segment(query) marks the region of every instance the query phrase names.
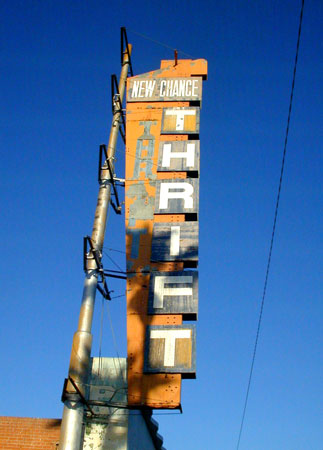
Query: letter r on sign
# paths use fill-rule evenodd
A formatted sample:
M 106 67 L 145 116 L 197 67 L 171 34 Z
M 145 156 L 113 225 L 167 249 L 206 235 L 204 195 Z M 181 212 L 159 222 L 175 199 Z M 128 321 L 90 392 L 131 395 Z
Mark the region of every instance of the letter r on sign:
M 184 202 L 184 209 L 193 209 L 193 196 L 194 190 L 193 186 L 189 183 L 185 182 L 181 183 L 167 182 L 160 185 L 160 194 L 159 209 L 168 209 L 168 201 L 171 199 L 182 199 Z

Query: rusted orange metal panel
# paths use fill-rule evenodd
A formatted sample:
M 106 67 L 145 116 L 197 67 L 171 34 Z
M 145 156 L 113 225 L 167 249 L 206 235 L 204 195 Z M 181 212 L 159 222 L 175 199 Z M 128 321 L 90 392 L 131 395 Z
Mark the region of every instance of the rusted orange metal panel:
M 181 374 L 173 373 L 144 374 L 144 365 L 145 339 L 147 326 L 164 325 L 182 325 L 182 314 L 158 315 L 148 315 L 148 299 L 150 271 L 183 271 L 183 262 L 150 262 L 153 225 L 158 222 L 185 222 L 185 214 L 154 214 L 156 189 L 156 180 L 164 179 L 187 178 L 186 172 L 157 172 L 159 141 L 184 141 L 190 138 L 184 134 L 161 135 L 163 108 L 190 107 L 190 101 L 159 101 L 132 101 L 127 103 L 126 164 L 125 202 L 126 216 L 127 297 L 127 331 L 128 353 L 128 402 L 130 407 L 147 406 L 153 408 L 176 408 L 180 406 L 181 392 Z M 174 78 L 201 77 L 206 80 L 208 63 L 204 60 L 178 60 L 177 65 L 172 61 L 162 61 L 160 69 L 134 77 L 130 80 L 145 78 Z
M 161 69 L 160 76 L 163 77 L 167 76 L 170 77 L 174 76 L 179 77 L 184 76 L 182 77 L 190 76 L 192 77 L 197 76 L 201 76 L 205 80 L 207 79 L 208 69 L 208 65 L 206 59 L 188 60 L 179 60 L 178 65 L 174 66 L 174 60 L 162 60 L 160 68 Z

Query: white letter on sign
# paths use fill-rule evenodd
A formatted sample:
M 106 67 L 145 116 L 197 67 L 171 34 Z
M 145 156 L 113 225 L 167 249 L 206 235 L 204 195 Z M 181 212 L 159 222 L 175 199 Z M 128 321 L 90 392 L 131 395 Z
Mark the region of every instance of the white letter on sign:
M 193 88 L 192 95 L 193 97 L 197 97 L 198 95 L 198 93 L 196 92 L 198 89 L 198 80 L 194 80 L 193 83 Z
M 194 110 L 178 110 L 172 109 L 174 110 L 166 110 L 165 113 L 167 115 L 171 115 L 176 116 L 176 131 L 183 131 L 184 129 L 184 120 L 185 116 L 191 115 L 195 116 L 196 115 L 196 111 Z
M 184 152 L 172 152 L 172 145 L 171 143 L 167 143 L 163 145 L 162 167 L 170 167 L 171 158 L 182 158 L 182 159 L 186 158 L 186 166 L 189 167 L 194 167 L 195 145 L 194 143 L 188 143 L 186 147 L 186 151 Z
M 191 96 L 191 88 L 192 82 L 191 80 L 187 80 L 186 84 L 186 88 L 185 92 L 186 96 Z
M 145 96 L 148 97 L 152 97 L 152 96 L 156 82 L 156 80 L 149 80 L 147 81 L 146 82 L 146 87 Z
M 166 80 L 162 80 L 160 86 L 160 95 L 161 97 L 165 97 L 166 93 Z
M 160 186 L 160 196 L 159 209 L 168 209 L 168 199 L 184 199 L 184 208 L 187 209 L 193 208 L 193 200 L 192 196 L 194 189 L 192 185 L 186 182 L 180 183 L 175 183 L 170 182 L 166 183 L 162 183 Z
M 170 246 L 170 255 L 173 256 L 178 256 L 180 252 L 180 226 L 171 226 Z
M 134 81 L 133 87 L 132 90 L 132 97 L 138 97 L 139 85 L 139 81 Z
M 191 330 L 190 329 L 182 330 L 150 330 L 150 339 L 165 339 L 164 362 L 164 366 L 174 367 L 175 363 L 175 343 L 176 339 L 187 339 L 191 338 Z
M 193 276 L 156 276 L 154 284 L 154 297 L 153 304 L 154 308 L 163 308 L 165 296 L 193 296 L 193 288 L 192 290 L 193 282 Z M 192 287 L 164 287 L 168 284 L 190 284 Z

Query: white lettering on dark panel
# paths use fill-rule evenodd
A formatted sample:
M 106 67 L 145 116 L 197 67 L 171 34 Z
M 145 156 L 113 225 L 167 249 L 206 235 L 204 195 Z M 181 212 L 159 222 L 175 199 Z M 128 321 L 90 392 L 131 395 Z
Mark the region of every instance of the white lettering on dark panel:
M 160 194 L 159 209 L 168 209 L 168 201 L 171 199 L 184 199 L 184 209 L 189 209 L 193 208 L 193 198 L 192 196 L 194 192 L 194 188 L 191 184 L 186 182 L 180 183 L 167 182 L 160 185 Z
M 187 329 L 181 330 L 171 330 L 150 330 L 150 339 L 165 339 L 164 358 L 164 366 L 173 367 L 175 366 L 175 345 L 176 339 L 191 339 L 191 330 Z
M 193 276 L 156 276 L 154 282 L 154 299 L 153 304 L 154 308 L 164 308 L 164 296 L 193 296 Z M 167 284 L 187 284 L 192 285 L 189 287 L 167 287 Z
M 171 226 L 170 232 L 171 230 L 170 243 L 170 255 L 173 256 L 178 256 L 180 253 L 180 226 Z
M 138 97 L 141 98 L 147 97 L 150 98 L 152 97 L 156 83 L 156 80 L 144 80 L 140 81 L 134 81 L 133 84 L 131 97 L 134 98 Z
M 202 97 L 202 81 L 201 77 L 195 78 L 188 77 L 184 78 L 164 78 L 154 77 L 142 78 L 136 77 L 130 80 L 128 94 L 128 101 L 169 101 L 176 100 L 174 101 L 187 100 L 200 101 Z
M 182 152 L 172 152 L 172 144 L 170 143 L 164 143 L 163 148 L 162 167 L 170 167 L 171 162 L 171 158 L 177 158 L 186 159 L 186 166 L 189 167 L 194 167 L 195 161 L 195 143 L 188 143 L 186 147 L 186 151 Z
M 162 80 L 160 83 L 160 91 L 159 93 L 160 97 L 198 97 L 198 80 L 190 80 L 192 79 L 184 80 L 180 80 L 174 79 L 176 80 Z

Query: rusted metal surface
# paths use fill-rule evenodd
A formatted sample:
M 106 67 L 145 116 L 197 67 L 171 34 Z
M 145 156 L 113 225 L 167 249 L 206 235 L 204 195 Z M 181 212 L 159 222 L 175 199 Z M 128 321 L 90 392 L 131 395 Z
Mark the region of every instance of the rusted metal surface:
M 150 346 L 151 339 L 146 340 L 149 330 L 162 328 L 171 332 L 170 326 L 177 330 L 182 324 L 184 311 L 178 312 L 172 308 L 163 314 L 152 314 L 148 311 L 150 278 L 151 273 L 164 272 L 180 277 L 184 268 L 185 257 L 167 258 L 164 250 L 164 258 L 152 257 L 152 250 L 154 227 L 163 226 L 170 230 L 170 225 L 175 226 L 173 243 L 164 241 L 176 253 L 178 233 L 184 225 L 187 213 L 194 222 L 193 238 L 183 231 L 181 244 L 186 242 L 186 249 L 192 248 L 189 258 L 197 262 L 198 229 L 197 225 L 198 195 L 193 192 L 198 190 L 198 178 L 189 178 L 190 173 L 199 171 L 199 143 L 198 139 L 199 121 L 199 110 L 191 95 L 196 92 L 201 99 L 201 89 L 191 91 L 189 101 L 174 101 L 168 96 L 157 95 L 166 86 L 163 80 L 173 80 L 173 84 L 168 84 L 168 93 L 174 95 L 175 78 L 179 89 L 181 79 L 198 77 L 198 87 L 207 74 L 207 64 L 205 60 L 178 60 L 177 65 L 172 61 L 162 61 L 160 69 L 128 79 L 127 127 L 126 146 L 126 181 L 125 186 L 127 277 L 127 329 L 128 351 L 128 402 L 131 407 L 146 406 L 153 408 L 180 408 L 181 390 L 181 378 L 195 376 L 195 332 L 193 326 L 187 326 L 185 336 L 189 332 L 191 336 L 176 339 L 175 352 L 175 366 L 170 371 L 161 366 L 149 370 L 149 361 L 154 361 L 153 347 L 157 345 L 160 358 L 166 343 L 158 339 Z M 173 148 L 166 147 L 165 167 L 169 157 L 170 163 L 166 170 L 157 170 L 163 165 L 159 150 L 161 142 L 170 144 Z M 193 153 L 193 162 L 191 156 L 186 159 L 186 164 L 170 153 L 179 151 Z M 166 185 L 162 189 L 167 198 L 156 207 L 156 195 L 160 197 L 161 185 Z M 196 318 L 197 308 L 197 294 L 195 305 L 191 307 L 192 318 Z M 166 109 L 175 113 L 169 115 L 168 121 L 162 120 Z M 172 192 L 179 192 L 183 190 L 182 200 L 172 196 Z M 182 128 L 171 116 L 179 117 L 183 124 Z M 175 88 L 176 100 L 180 100 Z M 194 148 L 186 145 L 193 142 Z M 194 101 L 194 108 L 189 102 Z M 181 301 L 185 303 L 185 295 Z

